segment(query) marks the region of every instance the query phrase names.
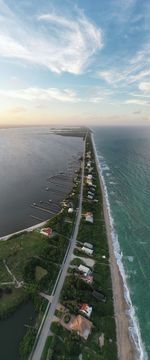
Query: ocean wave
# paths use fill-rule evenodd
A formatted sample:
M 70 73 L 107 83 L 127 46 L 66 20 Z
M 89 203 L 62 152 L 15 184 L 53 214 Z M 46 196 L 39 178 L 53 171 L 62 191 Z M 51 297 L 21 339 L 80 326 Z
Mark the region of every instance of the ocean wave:
M 100 158 L 101 157 L 97 155 L 97 152 L 95 144 L 93 135 L 92 134 L 93 147 L 95 151 L 96 160 L 98 167 L 100 177 L 102 181 L 107 209 L 110 223 L 111 231 L 111 235 L 113 244 L 114 252 L 119 270 L 122 277 L 124 288 L 124 295 L 126 302 L 128 306 L 129 326 L 129 332 L 132 339 L 135 345 L 136 350 L 137 354 L 136 360 L 148 360 L 148 356 L 141 338 L 141 334 L 139 324 L 137 317 L 135 313 L 135 309 L 132 303 L 129 290 L 126 279 L 128 279 L 127 278 L 122 260 L 122 254 L 119 243 L 118 239 L 118 235 L 114 227 L 114 220 L 111 211 L 108 193 L 103 174 L 103 168 L 99 160 Z
M 102 170 L 105 171 L 109 171 L 111 169 L 105 164 L 107 163 L 102 163 Z

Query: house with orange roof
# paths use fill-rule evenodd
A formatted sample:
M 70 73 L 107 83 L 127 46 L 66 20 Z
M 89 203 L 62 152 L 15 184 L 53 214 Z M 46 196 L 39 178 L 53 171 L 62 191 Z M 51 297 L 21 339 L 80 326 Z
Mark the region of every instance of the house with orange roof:
M 51 231 L 53 230 L 49 227 L 45 228 L 42 228 L 40 232 L 41 234 L 48 237 L 52 236 L 53 231 Z
M 80 309 L 80 312 L 84 314 L 89 318 L 90 318 L 92 311 L 92 307 L 85 303 L 81 305 L 79 311 Z
M 80 315 L 78 315 L 71 321 L 70 326 L 70 330 L 76 331 L 78 334 L 86 340 L 87 340 L 87 339 L 90 334 L 92 330 L 93 325 L 92 322 Z
M 89 212 L 88 211 L 85 215 L 85 219 L 87 223 L 88 222 L 93 223 L 93 213 Z

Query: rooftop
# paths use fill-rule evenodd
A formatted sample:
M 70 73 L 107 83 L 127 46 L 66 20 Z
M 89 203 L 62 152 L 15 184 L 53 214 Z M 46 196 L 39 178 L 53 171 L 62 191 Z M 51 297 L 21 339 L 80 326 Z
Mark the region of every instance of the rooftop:
M 87 340 L 88 337 L 91 332 L 93 326 L 92 322 L 88 320 L 82 316 L 81 315 L 77 315 L 71 323 L 70 325 L 70 329 L 78 332 L 78 334 L 86 340 Z

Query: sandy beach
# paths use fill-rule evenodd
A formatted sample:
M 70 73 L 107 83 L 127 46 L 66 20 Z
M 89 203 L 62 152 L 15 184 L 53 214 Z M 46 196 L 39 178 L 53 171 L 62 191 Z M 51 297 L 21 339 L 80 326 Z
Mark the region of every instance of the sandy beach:
M 136 360 L 136 351 L 133 343 L 131 338 L 129 334 L 129 318 L 127 314 L 128 306 L 125 300 L 124 293 L 123 281 L 118 267 L 114 252 L 111 232 L 111 228 L 109 216 L 106 201 L 103 183 L 99 172 L 96 153 L 95 152 L 95 157 L 97 165 L 97 168 L 99 176 L 100 184 L 102 192 L 103 200 L 104 217 L 105 221 L 108 241 L 110 261 L 111 276 L 112 280 L 113 295 L 114 307 L 116 326 L 117 343 L 118 351 L 118 360 Z M 96 152 L 95 145 L 93 140 L 93 147 Z

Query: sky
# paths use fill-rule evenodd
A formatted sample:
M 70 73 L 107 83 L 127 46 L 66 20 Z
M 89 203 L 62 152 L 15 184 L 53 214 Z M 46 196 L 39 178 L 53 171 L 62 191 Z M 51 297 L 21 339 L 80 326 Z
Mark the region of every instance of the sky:
M 150 125 L 150 0 L 44 0 L 40 1 L 34 0 L 0 0 L 0 126 L 12 126 L 56 124 L 85 125 Z

